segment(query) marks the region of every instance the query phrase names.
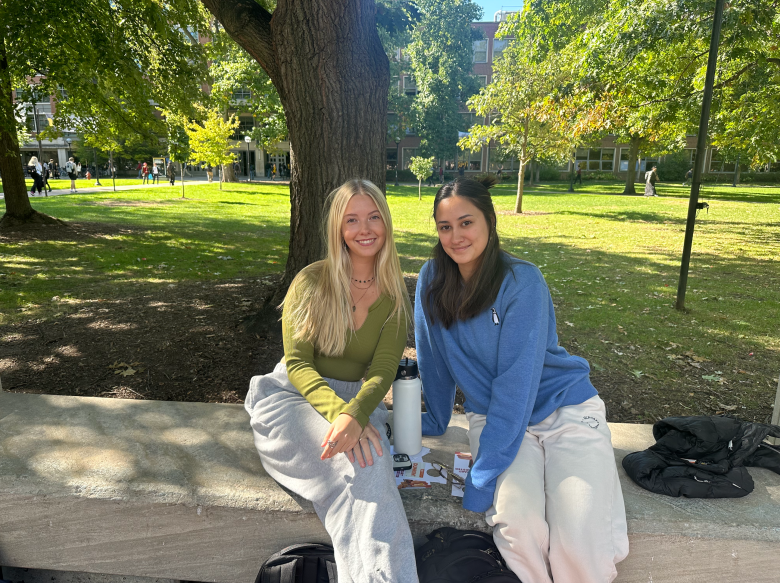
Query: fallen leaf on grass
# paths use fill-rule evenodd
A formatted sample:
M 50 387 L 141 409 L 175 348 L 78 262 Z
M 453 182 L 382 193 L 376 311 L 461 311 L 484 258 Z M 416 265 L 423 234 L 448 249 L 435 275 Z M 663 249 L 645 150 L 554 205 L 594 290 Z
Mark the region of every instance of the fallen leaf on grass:
M 631 370 L 632 374 L 637 378 L 642 378 L 640 377 L 645 376 L 642 370 Z
M 126 369 L 121 371 L 119 370 L 115 371 L 115 374 L 119 374 L 124 377 L 134 375 L 137 371 L 131 367 L 129 367 Z
M 566 321 L 565 320 L 565 324 L 569 326 L 574 327 L 574 324 L 570 322 Z
M 594 362 L 591 362 L 591 365 L 593 369 L 597 371 L 601 371 L 605 370 L 604 367 Z
M 725 411 L 734 411 L 738 408 L 737 407 L 736 405 L 728 406 L 730 405 L 725 405 L 721 403 L 718 403 L 718 406 Z
M 704 375 L 703 374 L 702 379 L 710 381 L 714 381 L 719 382 L 722 380 L 722 377 L 715 375 Z

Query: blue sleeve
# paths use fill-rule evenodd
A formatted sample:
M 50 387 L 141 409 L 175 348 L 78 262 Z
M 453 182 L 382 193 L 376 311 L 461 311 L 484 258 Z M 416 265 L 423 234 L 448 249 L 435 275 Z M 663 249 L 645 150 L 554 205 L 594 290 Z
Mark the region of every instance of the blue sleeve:
M 442 435 L 447 429 L 452 413 L 456 391 L 455 382 L 449 372 L 430 329 L 430 323 L 424 312 L 424 291 L 427 286 L 428 263 L 422 269 L 419 276 L 415 294 L 415 341 L 417 356 L 421 379 L 426 412 L 422 414 L 422 434 L 427 435 Z
M 486 512 L 492 504 L 497 479 L 515 459 L 535 405 L 545 360 L 550 313 L 549 292 L 543 281 L 526 286 L 511 299 L 501 316 L 502 324 L 498 346 L 498 371 L 491 387 L 491 396 L 484 429 L 481 434 L 478 455 L 468 475 L 463 504 L 464 508 L 477 512 Z

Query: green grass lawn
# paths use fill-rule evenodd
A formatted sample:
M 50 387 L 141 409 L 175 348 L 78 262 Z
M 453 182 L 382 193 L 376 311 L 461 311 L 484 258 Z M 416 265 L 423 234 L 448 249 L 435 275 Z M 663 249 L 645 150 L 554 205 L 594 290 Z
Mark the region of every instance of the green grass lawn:
M 710 203 L 709 213 L 701 211 L 696 229 L 685 314 L 673 309 L 687 210 L 684 188 L 661 184 L 657 198 L 612 195 L 622 184 L 587 184 L 572 195 L 561 191 L 560 184 L 545 185 L 526 191 L 523 215 L 513 215 L 514 187 L 502 185 L 493 189 L 503 246 L 509 251 L 538 265 L 548 281 L 556 307 L 561 344 L 592 362 L 594 385 L 609 392 L 611 406 L 621 408 L 621 417 L 648 422 L 669 414 L 694 414 L 724 411 L 763 421 L 771 409 L 780 368 L 780 188 L 704 187 L 704 199 Z M 165 286 L 180 282 L 256 278 L 282 271 L 286 257 L 290 201 L 287 186 L 232 184 L 220 192 L 218 184 L 187 186 L 187 199 L 181 199 L 179 187 L 34 199 L 33 206 L 44 213 L 95 228 L 101 235 L 77 242 L 21 240 L 9 245 L 0 240 L 0 324 L 54 317 L 88 299 L 118 297 L 133 293 L 137 286 Z M 436 235 L 430 216 L 435 188 L 423 188 L 423 200 L 418 202 L 416 185 L 388 189 L 399 253 L 405 274 L 416 274 L 430 253 Z M 70 296 L 65 308 L 58 300 Z

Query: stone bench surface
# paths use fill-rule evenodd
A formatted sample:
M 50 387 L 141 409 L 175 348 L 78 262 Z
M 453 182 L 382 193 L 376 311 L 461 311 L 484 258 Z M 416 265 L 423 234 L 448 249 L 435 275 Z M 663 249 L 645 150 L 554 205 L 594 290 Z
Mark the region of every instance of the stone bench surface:
M 290 543 L 329 540 L 310 504 L 289 494 L 264 472 L 254 447 L 248 417 L 241 405 L 105 399 L 0 392 L 0 565 L 229 583 L 251 581 L 265 558 Z M 773 560 L 780 548 L 780 476 L 761 469 L 750 469 L 756 484 L 755 491 L 743 499 L 699 500 L 658 496 L 637 487 L 624 473 L 619 463 L 626 454 L 654 443 L 650 425 L 610 424 L 626 505 L 632 549 L 628 559 L 619 565 L 619 582 L 658 581 L 728 581 L 748 575 L 751 581 L 776 581 L 777 568 Z M 488 530 L 482 515 L 463 510 L 459 499 L 451 497 L 445 486 L 435 485 L 430 489 L 400 492 L 415 539 L 441 525 Z M 455 415 L 445 436 L 423 439 L 432 452 L 427 458 L 450 462 L 455 452 L 468 449 L 465 415 Z

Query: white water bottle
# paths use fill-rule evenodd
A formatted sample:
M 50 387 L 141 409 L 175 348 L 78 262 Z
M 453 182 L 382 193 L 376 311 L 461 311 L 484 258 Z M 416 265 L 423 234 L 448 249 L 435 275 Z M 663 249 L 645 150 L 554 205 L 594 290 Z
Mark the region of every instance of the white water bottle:
M 418 454 L 422 448 L 421 417 L 421 381 L 418 375 L 417 361 L 405 358 L 400 362 L 393 385 L 393 426 L 394 448 L 395 453 L 402 453 L 411 456 Z

